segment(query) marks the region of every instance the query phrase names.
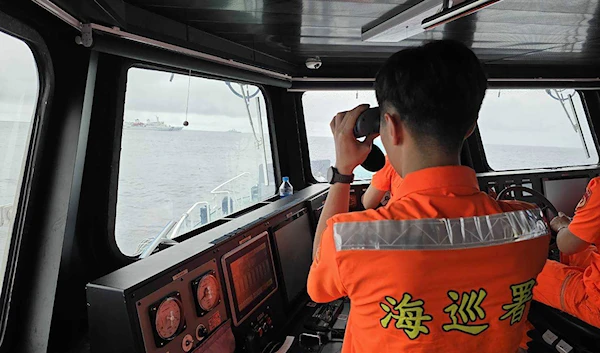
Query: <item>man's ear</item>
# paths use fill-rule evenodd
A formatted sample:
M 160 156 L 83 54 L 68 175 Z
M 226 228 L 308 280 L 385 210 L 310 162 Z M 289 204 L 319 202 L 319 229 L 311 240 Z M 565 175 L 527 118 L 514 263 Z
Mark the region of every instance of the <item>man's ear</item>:
M 399 145 L 403 142 L 404 138 L 404 128 L 402 123 L 398 116 L 393 115 L 389 113 L 384 113 L 384 119 L 386 124 L 389 130 L 390 142 L 394 145 Z
M 477 125 L 477 121 L 475 121 L 475 122 L 467 132 L 467 133 L 464 139 L 466 140 L 467 139 L 471 136 L 475 129 Z

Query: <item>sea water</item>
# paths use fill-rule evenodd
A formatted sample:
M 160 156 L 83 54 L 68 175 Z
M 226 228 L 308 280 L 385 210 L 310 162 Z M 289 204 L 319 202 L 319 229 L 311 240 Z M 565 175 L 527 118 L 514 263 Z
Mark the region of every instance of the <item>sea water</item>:
M 252 134 L 232 132 L 185 130 L 176 132 L 133 130 L 124 130 L 119 173 L 116 230 L 117 243 L 123 252 L 132 254 L 143 239 L 157 235 L 170 220 L 177 220 L 196 202 L 213 200 L 216 196 L 210 192 L 231 178 L 240 177 L 216 191 L 226 192 L 238 189 L 250 196 L 250 189 L 259 182 L 259 175 L 264 172 L 263 150 L 267 150 L 268 184 L 263 189 L 266 194 L 259 196 L 276 195 L 278 186 L 273 181 L 270 145 L 262 147 Z M 508 169 L 554 167 L 567 165 L 590 164 L 582 149 L 573 148 L 539 147 L 504 145 L 486 145 L 487 158 L 491 166 L 497 169 Z M 14 203 L 15 195 L 22 173 L 22 163 L 30 124 L 6 122 L 0 122 L 0 206 Z M 325 178 L 327 168 L 335 159 L 333 139 L 329 137 L 309 137 L 309 150 L 313 166 L 313 175 Z M 8 223 L 0 227 L 0 252 L 8 233 Z M 355 172 L 357 179 L 370 177 L 371 173 L 360 169 Z M 87 169 L 85 173 L 94 173 Z

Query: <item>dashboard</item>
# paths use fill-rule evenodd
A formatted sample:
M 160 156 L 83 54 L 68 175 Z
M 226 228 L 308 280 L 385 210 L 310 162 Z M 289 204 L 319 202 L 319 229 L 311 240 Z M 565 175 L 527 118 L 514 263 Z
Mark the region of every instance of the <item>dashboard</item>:
M 185 270 L 175 275 L 172 285 L 163 287 L 136 301 L 137 315 L 141 328 L 145 352 L 152 352 L 167 346 L 170 351 L 174 350 L 174 345 L 181 345 L 181 351 L 187 353 L 204 340 L 227 319 L 227 314 L 222 296 L 222 291 L 216 261 L 214 259 L 190 271 Z
M 477 175 L 479 184 L 481 190 L 487 192 L 493 190 L 497 193 L 510 186 L 522 186 L 533 189 L 543 194 L 557 209 L 571 217 L 574 215 L 575 209 L 578 203 L 585 192 L 587 185 L 591 179 L 600 175 L 600 169 L 572 169 L 574 170 L 544 171 L 543 173 L 536 171 L 506 173 L 481 173 Z M 533 196 L 525 192 L 516 194 L 510 196 L 520 200 L 534 202 Z
M 261 352 L 269 345 L 295 329 L 311 303 L 306 293 L 306 281 L 312 260 L 312 244 L 317 223 L 327 195 L 328 185 L 321 184 L 311 186 L 283 199 L 272 202 L 189 239 L 180 245 L 171 247 L 89 283 L 87 289 L 89 326 L 92 352 L 154 353 Z M 508 186 L 519 185 L 532 188 L 543 193 L 563 212 L 572 213 L 589 180 L 600 174 L 600 170 L 582 170 L 536 173 L 500 173 L 478 174 L 481 191 L 492 189 L 498 192 Z M 350 211 L 362 210 L 361 198 L 369 184 L 353 184 L 350 197 Z M 527 201 L 531 195 L 524 193 L 513 197 Z
M 312 259 L 312 244 L 315 229 L 310 217 L 323 206 L 306 201 L 318 196 L 324 200 L 328 185 L 315 185 L 284 199 L 279 200 L 185 241 L 184 245 L 171 247 L 89 283 L 87 287 L 88 312 L 92 352 L 155 353 L 226 352 L 231 351 L 258 352 L 290 323 L 290 318 L 307 303 L 306 282 Z M 208 244 L 203 237 L 216 239 Z

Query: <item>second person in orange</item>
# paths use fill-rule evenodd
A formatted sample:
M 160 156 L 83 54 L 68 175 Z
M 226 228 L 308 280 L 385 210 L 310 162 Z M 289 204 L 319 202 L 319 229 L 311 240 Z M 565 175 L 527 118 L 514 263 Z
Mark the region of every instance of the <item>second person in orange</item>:
M 383 168 L 375 173 L 372 177 L 371 183 L 362 198 L 362 202 L 365 209 L 372 209 L 376 208 L 380 205 L 385 205 L 391 201 L 396 193 L 401 184 L 403 179 L 396 171 L 390 163 L 387 155 L 385 159 L 385 164 Z
M 557 244 L 561 254 L 560 262 L 548 260 L 538 278 L 539 285 L 534 289 L 534 300 L 564 311 L 596 327 L 600 327 L 600 255 L 595 245 L 600 245 L 600 176 L 591 180 L 587 187 L 586 192 L 577 206 L 575 214 L 572 221 L 562 213 L 551 221 L 551 226 L 557 233 Z

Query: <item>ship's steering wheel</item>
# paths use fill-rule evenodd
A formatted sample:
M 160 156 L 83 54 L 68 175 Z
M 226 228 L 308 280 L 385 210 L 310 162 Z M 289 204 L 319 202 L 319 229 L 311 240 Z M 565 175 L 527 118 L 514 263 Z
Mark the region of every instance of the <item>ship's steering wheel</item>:
M 517 200 L 516 194 L 523 195 L 523 192 L 528 193 L 533 197 L 534 201 L 541 209 L 543 214 L 549 222 L 559 214 L 555 206 L 541 193 L 533 189 L 521 186 L 510 186 L 501 191 L 497 196 L 496 200 Z M 551 228 L 551 238 L 549 254 L 549 258 L 553 259 L 558 257 L 558 249 L 556 245 L 556 233 Z

